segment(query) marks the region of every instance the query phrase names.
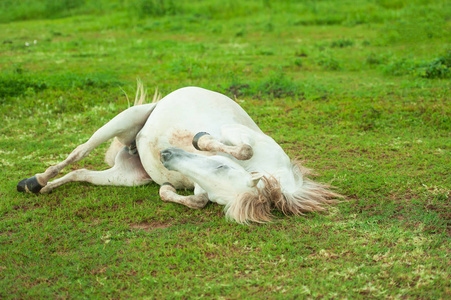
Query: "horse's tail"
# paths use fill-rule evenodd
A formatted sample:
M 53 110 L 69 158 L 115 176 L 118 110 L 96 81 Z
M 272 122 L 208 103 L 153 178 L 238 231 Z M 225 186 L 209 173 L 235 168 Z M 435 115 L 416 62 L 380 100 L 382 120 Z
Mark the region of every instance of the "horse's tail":
M 114 166 L 115 158 L 118 152 L 123 149 L 126 145 L 123 144 L 115 137 L 106 152 L 105 157 L 105 161 L 110 167 Z M 134 106 L 146 104 L 147 91 L 144 87 L 144 85 L 140 79 L 137 79 L 137 89 L 134 102 Z M 159 101 L 162 97 L 157 88 L 156 87 L 154 96 L 151 103 L 155 103 Z M 128 101 L 127 93 L 125 95 Z
M 147 91 L 144 87 L 144 85 L 140 79 L 137 79 L 137 89 L 135 97 L 134 106 L 139 105 L 146 104 L 147 92 Z M 151 103 L 155 103 L 161 100 L 162 96 L 159 92 L 157 87 L 156 89 L 155 87 L 155 92 Z
M 282 212 L 287 215 L 293 214 L 296 215 L 300 215 L 306 212 L 320 211 L 324 210 L 327 205 L 337 203 L 337 198 L 343 198 L 343 196 L 330 190 L 333 188 L 329 185 L 315 182 L 305 177 L 311 171 L 295 164 L 293 166 L 293 172 L 299 184 L 299 188 L 293 193 L 283 192 L 283 196 L 273 200 L 273 205 Z

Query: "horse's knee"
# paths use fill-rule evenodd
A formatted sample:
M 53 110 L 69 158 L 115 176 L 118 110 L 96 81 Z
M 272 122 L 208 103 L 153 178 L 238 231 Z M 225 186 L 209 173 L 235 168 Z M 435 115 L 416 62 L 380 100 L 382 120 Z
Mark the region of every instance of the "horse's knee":
M 172 184 L 169 183 L 165 183 L 160 187 L 159 194 L 162 200 L 166 202 L 172 202 L 184 205 L 190 208 L 195 209 L 200 209 L 206 206 L 209 201 L 208 197 L 206 193 L 197 195 L 185 196 L 181 196 L 177 194 L 176 190 Z
M 194 195 L 189 198 L 191 198 L 190 205 L 186 205 L 189 206 L 190 208 L 197 209 L 201 209 L 205 207 L 209 201 L 208 197 L 206 193 L 202 194 L 196 195 Z
M 26 192 L 39 193 L 40 191 L 43 187 L 38 181 L 36 177 L 37 176 L 34 176 L 29 178 L 21 180 L 18 184 L 17 187 L 17 191 L 22 192 Z
M 55 166 L 51 166 L 45 171 L 46 175 L 48 178 L 52 178 L 58 175 L 59 173 L 59 169 Z
M 162 184 L 159 190 L 159 193 L 161 200 L 165 201 L 170 201 L 170 199 L 176 195 L 176 190 L 174 186 L 168 182 Z
M 253 150 L 251 146 L 246 144 L 243 144 L 240 148 L 236 156 L 237 159 L 240 160 L 249 160 L 253 155 Z

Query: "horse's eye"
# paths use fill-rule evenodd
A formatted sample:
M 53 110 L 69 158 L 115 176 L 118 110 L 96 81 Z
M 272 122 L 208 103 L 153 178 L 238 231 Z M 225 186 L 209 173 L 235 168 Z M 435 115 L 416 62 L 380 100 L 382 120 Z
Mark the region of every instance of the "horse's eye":
M 220 169 L 224 167 L 224 165 L 220 165 L 216 168 L 219 169 Z

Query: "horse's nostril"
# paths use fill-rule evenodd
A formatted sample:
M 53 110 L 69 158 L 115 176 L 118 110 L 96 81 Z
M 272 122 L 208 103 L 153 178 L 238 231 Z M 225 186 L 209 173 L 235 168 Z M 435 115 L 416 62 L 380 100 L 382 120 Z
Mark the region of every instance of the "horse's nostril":
M 164 150 L 160 152 L 160 157 L 162 161 L 165 161 L 169 160 L 172 155 L 172 153 L 168 150 Z

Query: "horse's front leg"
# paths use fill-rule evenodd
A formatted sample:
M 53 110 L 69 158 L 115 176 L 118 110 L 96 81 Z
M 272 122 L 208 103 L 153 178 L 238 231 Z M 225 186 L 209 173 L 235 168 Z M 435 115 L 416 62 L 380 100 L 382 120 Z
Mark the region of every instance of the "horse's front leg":
M 159 194 L 163 201 L 172 202 L 184 205 L 190 208 L 196 209 L 200 209 L 206 206 L 209 201 L 207 193 L 201 193 L 189 196 L 184 196 L 178 195 L 175 188 L 169 183 L 165 183 L 160 187 Z
M 129 146 L 134 142 L 137 134 L 141 129 L 152 111 L 155 107 L 155 104 L 148 104 L 131 107 L 120 113 L 110 121 L 95 132 L 87 142 L 79 146 L 62 162 L 48 168 L 43 173 L 39 173 L 32 177 L 19 182 L 16 189 L 21 192 L 29 192 L 38 193 L 44 187 L 45 187 L 50 179 L 56 177 L 63 168 L 84 158 L 94 149 L 102 143 L 114 137 L 118 137 L 118 140 L 123 144 Z
M 219 140 L 205 132 L 200 132 L 195 135 L 193 139 L 193 146 L 198 150 L 202 151 L 221 152 L 229 154 L 239 160 L 249 160 L 254 155 L 253 150 L 254 140 L 248 129 L 241 125 L 233 125 L 231 126 L 224 126 L 221 131 L 221 139 Z

